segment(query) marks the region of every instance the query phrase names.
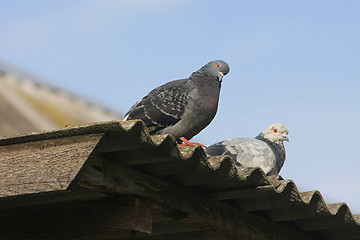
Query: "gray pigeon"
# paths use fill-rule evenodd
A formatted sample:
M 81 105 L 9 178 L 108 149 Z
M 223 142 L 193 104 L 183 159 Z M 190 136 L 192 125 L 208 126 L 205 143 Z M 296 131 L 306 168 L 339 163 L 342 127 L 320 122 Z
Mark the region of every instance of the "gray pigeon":
M 207 147 L 204 152 L 210 157 L 218 155 L 229 155 L 235 162 L 238 166 L 247 167 L 259 167 L 268 175 L 277 175 L 282 167 L 286 157 L 283 141 L 289 141 L 287 136 L 289 132 L 287 127 L 280 123 L 276 123 L 269 126 L 254 139 L 248 138 L 237 138 L 225 140 Z
M 217 110 L 221 85 L 222 79 L 229 71 L 229 67 L 227 63 L 221 60 L 218 60 L 210 62 L 197 71 L 193 73 L 189 78 L 171 81 L 154 89 L 147 95 L 134 104 L 125 116 L 123 120 L 140 119 L 144 121 L 149 130 L 150 134 L 173 134 L 179 143 L 181 138 L 190 145 L 197 143 L 191 143 L 186 140 L 191 138 L 197 134 L 209 124 L 215 116 Z

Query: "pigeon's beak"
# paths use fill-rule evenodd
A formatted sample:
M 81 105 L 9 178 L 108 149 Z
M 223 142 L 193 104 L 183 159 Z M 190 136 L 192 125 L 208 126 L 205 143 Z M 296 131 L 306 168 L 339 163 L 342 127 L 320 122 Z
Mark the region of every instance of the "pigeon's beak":
M 222 72 L 219 72 L 218 78 L 219 82 L 222 82 L 222 79 L 224 75 Z
M 289 138 L 287 136 L 283 136 L 283 140 L 286 141 L 290 142 L 289 141 Z

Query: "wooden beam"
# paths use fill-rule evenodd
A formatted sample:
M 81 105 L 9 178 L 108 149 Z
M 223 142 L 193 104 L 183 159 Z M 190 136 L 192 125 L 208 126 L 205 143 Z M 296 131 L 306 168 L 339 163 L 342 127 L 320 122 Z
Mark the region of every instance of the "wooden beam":
M 156 235 L 152 235 L 144 237 L 139 238 L 141 240 L 229 240 L 225 236 L 221 236 L 212 234 L 208 232 L 197 230 L 199 231 L 185 232 L 168 234 L 160 235 L 162 236 Z M 137 238 L 131 238 L 132 240 L 137 239 Z M 130 240 L 130 238 L 128 239 L 125 240 Z M 238 238 L 236 239 L 240 239 L 242 238 Z
M 97 200 L 82 202 L 73 202 L 59 205 L 37 206 L 22 208 L 9 209 L 0 211 L 0 238 L 3 239 L 115 239 L 142 236 L 147 235 L 151 233 L 151 205 L 149 201 L 145 199 L 133 196 L 123 196 L 102 200 Z
M 95 190 L 101 190 L 108 193 L 129 194 L 133 194 L 153 200 L 153 209 L 168 217 L 175 219 L 184 223 L 193 225 L 200 229 L 206 230 L 224 237 L 232 239 L 244 239 L 248 240 L 259 239 L 285 239 L 313 239 L 302 232 L 294 229 L 248 213 L 240 209 L 234 208 L 208 197 L 194 193 L 180 187 L 142 173 L 131 168 L 126 167 L 117 162 L 106 159 L 99 158 L 95 167 L 90 166 L 79 180 L 78 184 L 83 187 Z
M 87 200 L 104 199 L 110 197 L 103 193 L 96 192 L 87 190 L 88 189 L 73 189 L 70 191 L 59 191 L 49 192 L 34 194 L 28 194 L 9 197 L 0 197 L 0 212 L 2 209 L 23 207 L 38 205 L 60 204 L 66 202 L 83 201 Z
M 0 197 L 4 197 L 28 194 L 41 193 L 45 192 L 66 190 L 85 163 L 104 134 L 90 134 L 86 135 L 74 136 L 44 140 L 6 145 L 0 146 Z

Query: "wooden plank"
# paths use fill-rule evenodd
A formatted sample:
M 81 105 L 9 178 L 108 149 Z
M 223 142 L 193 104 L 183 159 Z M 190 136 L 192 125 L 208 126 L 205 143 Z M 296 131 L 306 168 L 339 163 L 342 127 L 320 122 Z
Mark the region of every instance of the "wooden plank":
M 170 221 L 157 222 L 153 222 L 152 229 L 152 236 L 161 235 L 171 234 L 178 233 L 190 232 L 194 231 L 198 231 L 200 230 L 191 225 L 185 224 L 174 220 L 170 220 Z
M 227 191 L 223 191 L 212 193 L 211 194 L 212 197 L 218 200 L 239 199 L 243 198 L 254 197 L 265 196 L 271 194 L 275 194 L 275 190 L 273 186 L 271 185 L 267 185 L 265 186 L 259 186 L 250 188 L 238 189 Z
M 86 190 L 88 189 L 72 189 L 72 191 L 57 191 L 32 194 L 19 195 L 10 197 L 0 197 L 0 209 L 13 208 L 29 206 L 37 205 L 42 204 L 58 204 L 62 202 L 73 201 L 79 201 L 101 199 L 108 198 L 108 195 L 102 193 Z
M 304 233 L 294 229 L 248 213 L 240 209 L 234 208 L 208 197 L 198 194 L 190 192 L 177 186 L 121 165 L 113 161 L 106 159 L 96 159 L 100 162 L 95 172 L 90 167 L 79 180 L 78 184 L 86 188 L 98 190 L 101 189 L 107 193 L 130 194 L 135 194 L 152 200 L 154 209 L 164 215 L 182 222 L 213 233 L 233 239 L 294 239 L 313 239 Z M 102 172 L 99 172 L 99 166 L 102 166 Z
M 311 233 L 315 235 L 315 236 L 319 236 L 320 239 L 342 240 L 359 240 L 360 238 L 360 230 L 358 226 L 344 226 L 346 227 L 329 229 L 328 230 L 314 231 Z
M 0 146 L 0 197 L 3 197 L 43 192 L 65 190 L 74 179 L 88 158 L 103 135 L 104 134 L 91 134 L 87 135 L 83 135 L 29 142 Z
M 229 240 L 225 236 L 221 236 L 212 234 L 208 232 L 198 230 L 198 231 L 187 232 L 179 233 L 174 233 L 162 235 L 161 236 L 153 235 L 137 238 L 128 238 L 128 240 L 132 239 L 151 240 Z M 240 238 L 235 238 L 238 239 L 242 239 Z
M 102 200 L 98 200 L 82 202 L 74 202 L 58 205 L 42 205 L 37 207 L 33 207 L 9 209 L 0 211 L 0 239 L 116 239 L 147 235 L 151 233 L 151 205 L 149 201 L 145 199 L 133 196 L 125 196 Z
M 211 196 L 217 199 L 225 201 L 231 205 L 238 206 L 247 211 L 264 211 L 272 210 L 276 215 L 277 209 L 286 208 L 290 206 L 300 207 L 304 207 L 306 204 L 302 200 L 298 191 L 295 185 L 292 181 L 287 181 L 285 185 L 283 185 L 281 190 L 273 190 L 271 184 L 270 187 L 258 188 L 259 192 L 262 196 L 257 195 L 257 190 L 253 191 L 252 189 L 246 190 L 242 194 L 242 190 L 237 190 L 222 193 L 220 192 Z M 292 217 L 292 214 L 284 213 L 288 217 Z M 273 218 L 270 215 L 269 218 Z
M 2 146 L 22 143 L 29 142 L 45 140 L 59 138 L 63 138 L 75 136 L 84 135 L 103 133 L 109 133 L 116 132 L 120 134 L 122 132 L 126 132 L 133 128 L 136 131 L 145 131 L 144 124 L 142 121 L 138 120 L 135 121 L 133 120 L 122 122 L 116 120 L 112 121 L 92 123 L 87 125 L 71 127 L 67 127 L 62 129 L 30 133 L 7 137 L 0 137 L 0 145 Z

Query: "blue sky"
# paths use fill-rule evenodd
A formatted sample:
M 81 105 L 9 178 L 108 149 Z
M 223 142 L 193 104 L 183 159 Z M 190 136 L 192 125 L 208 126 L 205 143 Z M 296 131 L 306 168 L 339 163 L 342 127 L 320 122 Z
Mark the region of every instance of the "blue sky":
M 0 60 L 16 66 L 43 78 L 50 83 L 100 103 L 123 114 L 139 99 L 155 87 L 171 80 L 185 78 L 211 60 L 224 59 L 231 67 L 230 73 L 224 77 L 218 113 L 213 122 L 194 139 L 208 145 L 227 138 L 240 137 L 254 137 L 271 123 L 280 122 L 288 125 L 290 142 L 286 143 L 287 159 L 281 173 L 282 177 L 293 179 L 301 191 L 320 190 L 327 203 L 346 202 L 354 213 L 360 213 L 360 183 L 358 179 L 360 164 L 358 140 L 360 133 L 360 1 L 307 0 L 281 1 L 225 1 L 155 0 L 41 1 L 0 1 Z

